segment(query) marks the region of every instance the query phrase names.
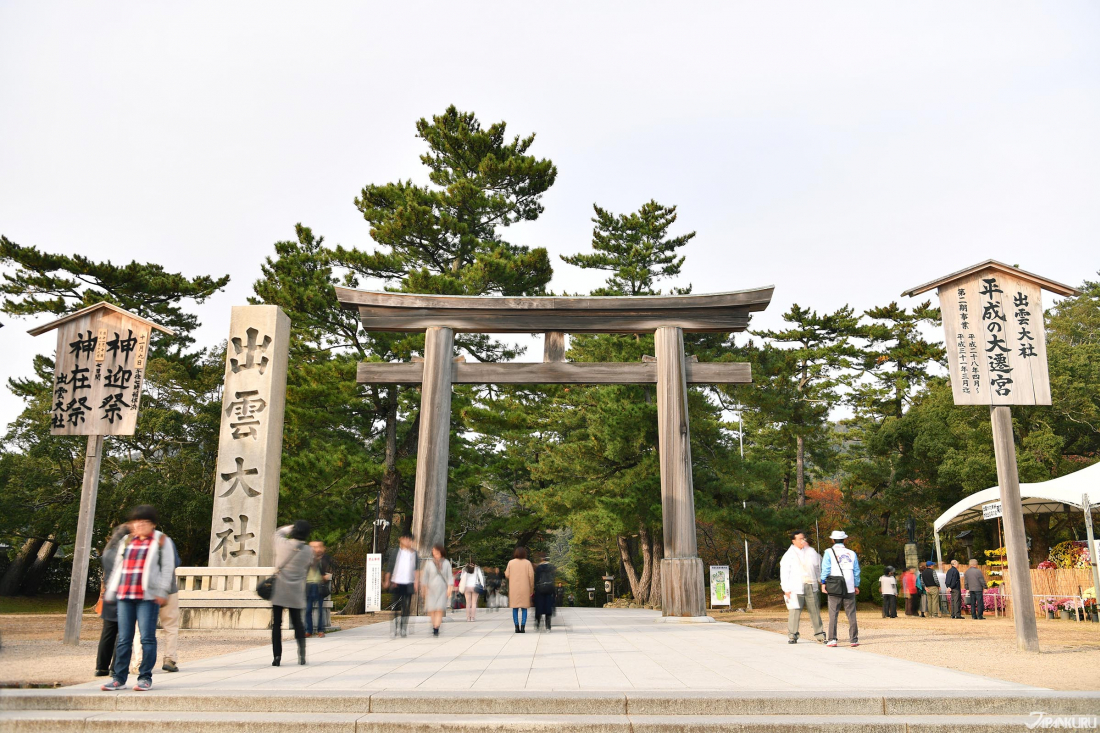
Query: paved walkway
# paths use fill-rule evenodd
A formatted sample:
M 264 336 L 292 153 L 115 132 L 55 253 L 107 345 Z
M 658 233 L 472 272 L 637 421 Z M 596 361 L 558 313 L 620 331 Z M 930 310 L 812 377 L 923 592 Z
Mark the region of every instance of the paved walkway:
M 389 623 L 366 626 L 308 641 L 308 666 L 297 665 L 294 641 L 284 642 L 284 666 L 272 668 L 269 646 L 191 662 L 181 659 L 182 673 L 155 673 L 154 689 L 165 691 L 225 692 L 230 690 L 363 691 L 400 690 L 435 691 L 566 691 L 660 690 L 669 691 L 819 691 L 826 685 L 842 681 L 848 691 L 1014 690 L 1027 688 L 1021 685 L 848 648 L 828 648 L 809 640 L 790 646 L 783 635 L 727 623 L 697 624 L 658 624 L 659 612 L 638 610 L 562 609 L 551 633 L 537 633 L 531 620 L 524 635 L 514 634 L 509 612 L 481 612 L 476 622 L 466 623 L 461 616 L 444 624 L 440 638 L 432 637 L 428 623 L 411 624 L 408 638 L 391 638 Z

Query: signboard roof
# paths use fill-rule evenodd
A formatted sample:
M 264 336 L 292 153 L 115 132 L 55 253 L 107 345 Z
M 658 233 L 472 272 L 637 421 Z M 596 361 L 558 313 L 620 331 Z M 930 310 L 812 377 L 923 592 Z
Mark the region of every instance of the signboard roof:
M 995 260 L 990 259 L 905 291 L 901 295 L 912 297 L 940 286 L 969 276 L 979 271 L 987 269 L 997 270 L 1015 277 L 1030 281 L 1042 288 L 1059 295 L 1067 296 L 1080 294 L 1080 290 Z
M 175 331 L 107 302 L 100 302 L 64 316 L 46 324 L 27 330 L 30 335 L 37 336 L 60 327 L 100 309 L 109 310 L 140 322 L 171 336 L 175 335 Z

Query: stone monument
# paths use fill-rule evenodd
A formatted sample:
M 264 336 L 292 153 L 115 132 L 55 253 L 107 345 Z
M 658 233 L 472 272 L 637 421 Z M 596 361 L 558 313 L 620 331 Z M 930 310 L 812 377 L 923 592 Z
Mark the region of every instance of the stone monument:
M 179 568 L 181 621 L 183 628 L 265 628 L 270 625 L 270 603 L 259 598 L 254 591 L 258 583 L 273 572 L 272 539 L 277 519 L 290 328 L 290 320 L 277 305 L 234 306 L 227 348 L 217 467 L 214 478 L 214 499 L 208 568 Z

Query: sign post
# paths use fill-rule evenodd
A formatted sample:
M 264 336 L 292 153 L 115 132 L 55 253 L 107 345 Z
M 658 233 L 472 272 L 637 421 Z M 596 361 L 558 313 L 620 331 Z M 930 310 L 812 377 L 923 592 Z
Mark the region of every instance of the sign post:
M 102 302 L 28 331 L 33 337 L 57 329 L 57 344 L 51 406 L 51 434 L 88 436 L 63 644 L 78 646 L 88 575 L 88 569 L 105 435 L 134 435 L 138 413 L 151 331 L 155 328 L 169 335 L 174 332 L 118 307 Z
M 380 612 L 381 606 L 382 555 L 377 553 L 371 553 L 366 556 L 366 566 L 364 612 Z
M 1100 547 L 1095 539 L 1092 517 L 1092 513 L 1089 495 L 1085 494 L 1082 497 L 1082 503 L 1084 514 L 1088 544 L 1091 570 L 1093 579 L 1094 597 L 1100 604 L 1100 566 L 1098 566 L 1098 551 Z
M 902 293 L 911 297 L 937 287 L 943 323 L 953 397 L 956 405 L 986 405 L 990 412 L 1004 532 L 1018 649 L 1036 653 L 1039 649 L 1011 416 L 1011 405 L 1051 405 L 1041 293 L 1042 288 L 1060 295 L 1076 295 L 1079 290 L 993 260 L 989 260 Z
M 710 584 L 710 604 L 712 608 L 718 606 L 724 606 L 728 607 L 731 605 L 730 586 L 730 579 L 729 566 L 713 566 L 709 566 Z

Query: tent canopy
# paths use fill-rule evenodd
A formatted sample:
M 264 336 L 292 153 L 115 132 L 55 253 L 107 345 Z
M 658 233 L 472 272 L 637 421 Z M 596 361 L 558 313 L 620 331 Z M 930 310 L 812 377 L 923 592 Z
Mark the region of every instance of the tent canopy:
M 1070 474 L 1043 482 L 1019 484 L 1024 515 L 1061 512 L 1070 507 L 1083 511 L 1082 496 L 1088 494 L 1092 505 L 1100 503 L 1100 462 Z M 1000 486 L 993 486 L 964 498 L 941 515 L 934 523 L 934 530 L 937 534 L 945 528 L 983 520 L 982 506 L 1000 501 Z

